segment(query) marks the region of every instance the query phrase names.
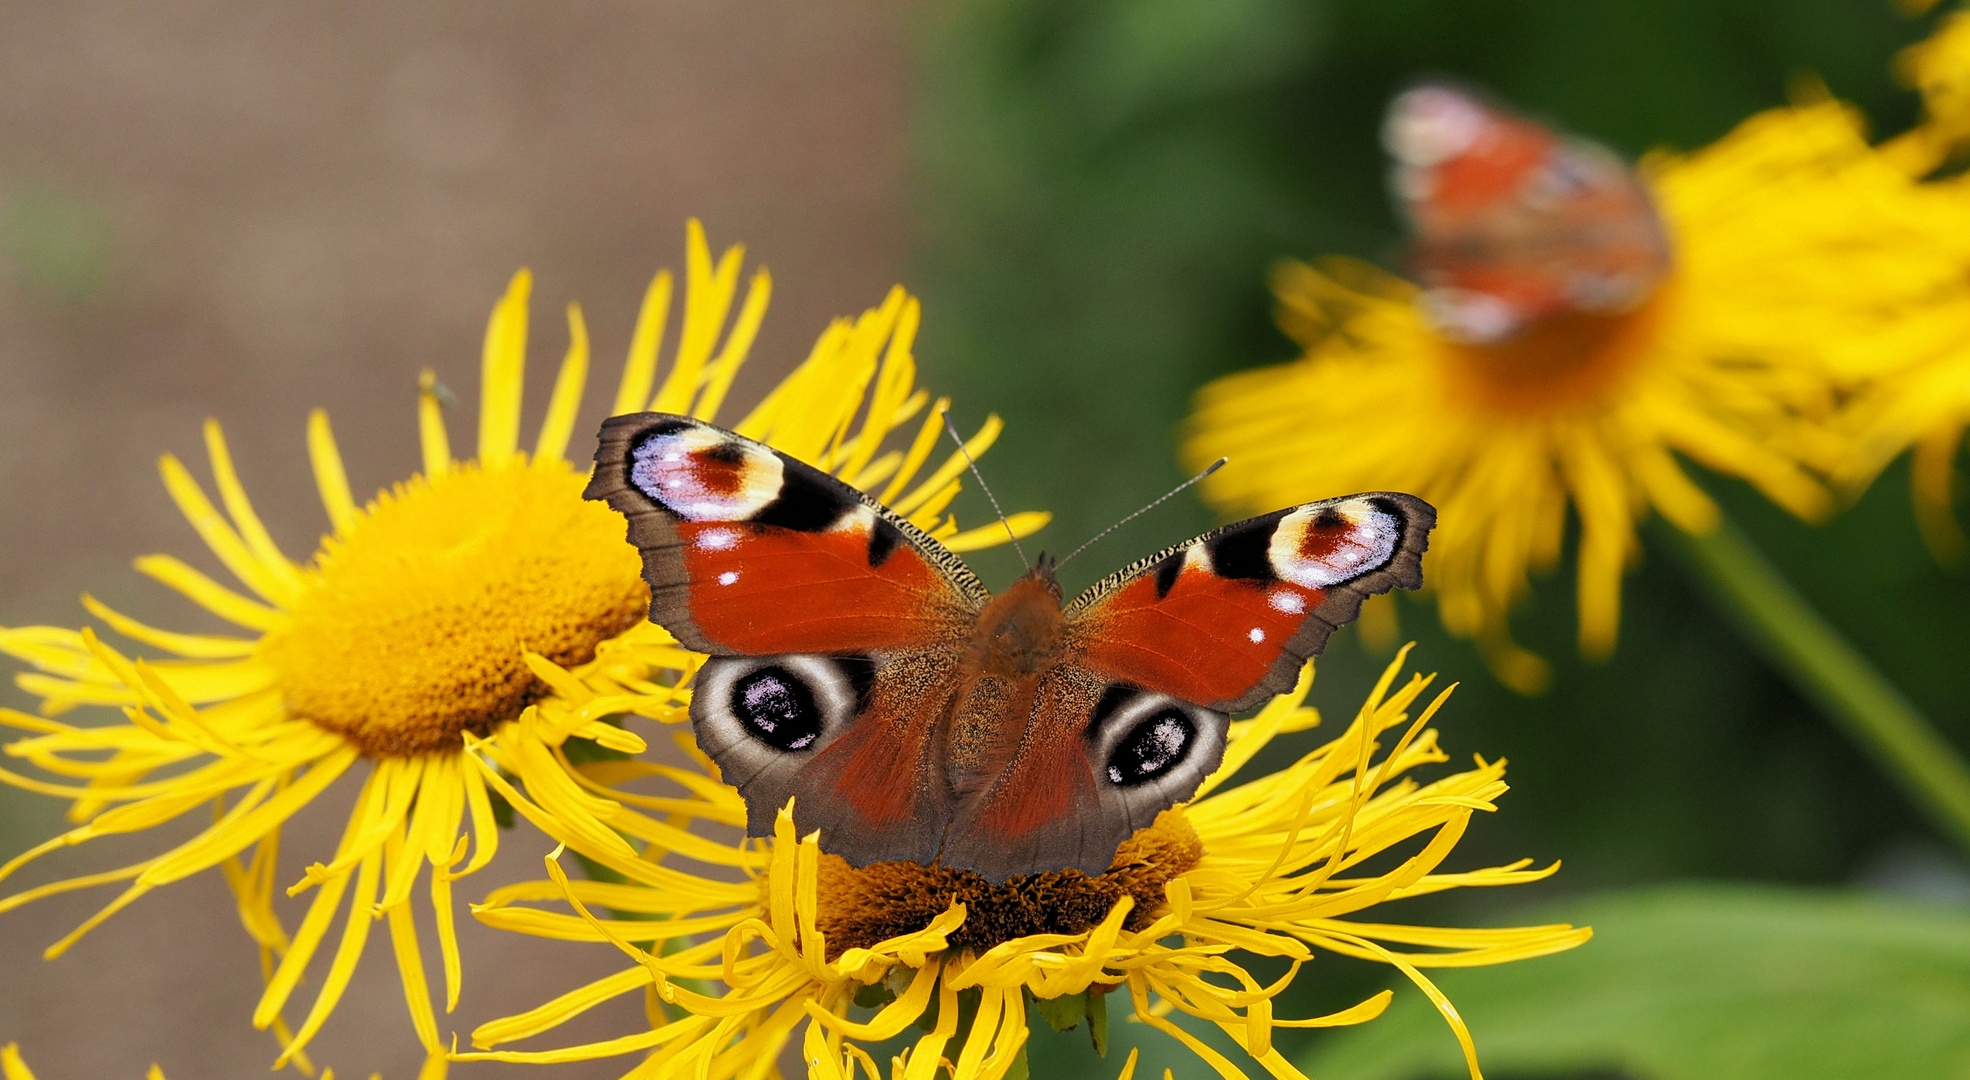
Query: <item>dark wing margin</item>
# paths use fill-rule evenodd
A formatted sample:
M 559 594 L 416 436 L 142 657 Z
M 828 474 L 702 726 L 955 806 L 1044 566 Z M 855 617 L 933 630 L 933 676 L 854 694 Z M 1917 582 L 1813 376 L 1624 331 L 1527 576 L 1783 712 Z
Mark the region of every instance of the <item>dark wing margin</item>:
M 1319 653 L 1334 630 L 1356 618 L 1366 597 L 1398 588 L 1418 588 L 1422 583 L 1421 561 L 1436 516 L 1434 508 L 1411 494 L 1374 492 L 1309 503 L 1235 523 L 1136 562 L 1085 591 L 1067 607 L 1071 660 L 1118 679 L 1226 714 L 1248 710 L 1293 687 L 1304 660 Z

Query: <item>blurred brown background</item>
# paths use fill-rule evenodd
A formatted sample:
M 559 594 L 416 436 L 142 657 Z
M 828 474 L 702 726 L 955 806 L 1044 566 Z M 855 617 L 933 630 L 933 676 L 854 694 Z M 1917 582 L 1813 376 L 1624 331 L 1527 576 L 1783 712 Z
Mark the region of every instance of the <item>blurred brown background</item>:
M 469 447 L 483 320 L 513 269 L 536 272 L 527 432 L 537 424 L 566 337 L 561 307 L 582 301 L 597 348 L 588 401 L 596 419 L 611 393 L 641 291 L 657 267 L 681 268 L 685 218 L 702 217 L 715 250 L 735 241 L 774 272 L 775 296 L 750 374 L 754 388 L 799 359 L 829 316 L 859 312 L 902 276 L 909 82 L 904 11 L 897 2 L 444 3 L 419 5 L 169 4 L 0 3 L 0 625 L 78 624 L 80 591 L 180 629 L 211 626 L 128 567 L 132 556 L 162 550 L 216 570 L 157 482 L 156 455 L 172 450 L 205 475 L 200 420 L 222 420 L 248 490 L 282 546 L 304 557 L 324 527 L 302 441 L 307 410 L 327 407 L 359 496 L 415 469 L 414 377 L 426 365 L 459 392 L 452 442 Z M 37 955 L 114 894 L 91 889 L 0 916 L 0 1042 L 16 1038 L 42 1079 L 136 1077 L 155 1059 L 173 1079 L 263 1074 L 275 1046 L 246 1023 L 260 980 L 220 879 L 209 874 L 148 897 L 52 964 Z M 464 920 L 467 993 L 443 1028 L 462 1033 L 620 967 L 620 957 L 486 932 Z M 352 991 L 314 1048 L 342 1076 L 412 1077 L 418 1064 L 384 933 L 376 933 Z M 51 859 L 16 876 L 3 891 L 140 859 L 166 839 L 152 834 Z M 54 804 L 0 789 L 0 853 L 10 854 L 60 828 Z M 498 865 L 464 884 L 461 899 L 475 899 L 501 879 L 536 876 L 547 844 L 524 828 L 509 834 Z M 329 850 L 354 790 L 345 782 L 292 830 L 287 852 Z M 569 1040 L 625 1033 L 641 1003 L 563 1029 Z M 629 1059 L 557 1068 L 560 1077 L 619 1076 Z M 512 1075 L 519 1067 L 457 1066 L 454 1076 Z

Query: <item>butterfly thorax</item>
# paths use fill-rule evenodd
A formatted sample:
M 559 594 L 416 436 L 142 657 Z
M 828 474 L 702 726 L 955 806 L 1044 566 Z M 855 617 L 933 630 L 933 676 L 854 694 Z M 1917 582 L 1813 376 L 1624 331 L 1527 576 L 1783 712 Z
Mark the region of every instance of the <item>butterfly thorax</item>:
M 1043 566 L 1028 572 L 981 610 L 966 650 L 965 663 L 972 673 L 1013 679 L 1030 678 L 1057 664 L 1064 644 L 1064 623 L 1060 590 L 1049 569 Z

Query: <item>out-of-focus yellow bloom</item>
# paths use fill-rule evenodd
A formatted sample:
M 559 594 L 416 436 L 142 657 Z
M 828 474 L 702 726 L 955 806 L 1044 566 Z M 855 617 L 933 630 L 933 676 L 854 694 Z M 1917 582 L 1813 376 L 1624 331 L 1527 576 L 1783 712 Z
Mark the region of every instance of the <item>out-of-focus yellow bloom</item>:
M 1353 261 L 1286 264 L 1274 277 L 1282 327 L 1305 348 L 1300 360 L 1221 378 L 1200 392 L 1183 448 L 1194 465 L 1228 454 L 1235 464 L 1205 481 L 1206 499 L 1234 515 L 1367 488 L 1412 491 L 1440 509 L 1426 572 L 1448 630 L 1477 640 L 1504 682 L 1530 692 L 1546 684 L 1545 662 L 1511 643 L 1507 615 L 1528 590 L 1528 572 L 1550 569 L 1561 555 L 1569 514 L 1578 522 L 1578 643 L 1588 656 L 1606 655 L 1616 643 L 1623 569 L 1637 556 L 1636 521 L 1653 510 L 1684 530 L 1706 532 L 1719 520 L 1715 505 L 1685 472 L 1679 456 L 1747 482 L 1798 517 L 1816 521 L 1832 507 L 1817 478 L 1847 451 L 1831 419 L 1842 387 L 1936 350 L 1965 324 L 1964 267 L 1970 264 L 1970 203 L 1917 180 L 1866 142 L 1857 116 L 1825 98 L 1754 116 L 1715 144 L 1690 155 L 1655 154 L 1641 164 L 1673 248 L 1673 273 L 1640 308 L 1623 314 L 1558 316 L 1501 345 L 1462 345 L 1439 338 L 1414 304 L 1415 286 Z
M 1970 287 L 1970 251 L 1958 251 L 1958 281 L 1940 287 L 1959 299 L 1957 317 L 1942 322 L 1906 355 L 1907 363 L 1869 384 L 1847 411 L 1848 424 L 1857 437 L 1853 452 L 1841 461 L 1835 475 L 1850 492 L 1862 489 L 1891 461 L 1912 447 L 1912 491 L 1918 523 L 1931 550 L 1944 561 L 1960 561 L 1966 550 L 1966 541 L 1951 509 L 1956 472 L 1954 464 L 1966 426 L 1970 426 L 1970 312 L 1970 302 L 1961 299 Z M 1923 94 L 1925 111 L 1923 123 L 1883 147 L 1912 175 L 1927 175 L 1970 147 L 1970 12 L 1956 11 L 1945 16 L 1928 39 L 1904 51 L 1897 61 L 1898 72 Z M 1956 216 L 1940 216 L 1936 227 L 1962 239 L 1962 206 L 1970 206 L 1970 180 L 1960 174 L 1930 180 L 1924 186 L 1957 204 Z
M 0 722 L 29 733 L 4 748 L 55 779 L 0 772 L 0 782 L 74 801 L 75 827 L 0 867 L 1 879 L 34 858 L 99 836 L 147 830 L 209 806 L 213 823 L 188 841 L 128 867 L 31 889 L 0 900 L 0 913 L 41 896 L 103 883 L 128 882 L 115 901 L 47 951 L 50 957 L 149 890 L 218 866 L 261 953 L 266 986 L 253 1022 L 276 1030 L 284 1062 L 298 1057 L 344 994 L 375 919 L 386 919 L 414 1028 L 428 1054 L 426 1076 L 442 1075 L 447 1065 L 410 898 L 426 868 L 449 1011 L 460 995 L 461 967 L 453 924 L 452 882 L 483 867 L 497 849 L 493 804 L 465 741 L 481 739 L 541 803 L 582 798 L 559 747 L 575 735 L 627 753 L 645 749 L 642 740 L 598 719 L 650 701 L 652 665 L 674 665 L 670 636 L 644 619 L 649 597 L 617 513 L 580 497 L 589 471 L 565 459 L 587 381 L 589 346 L 579 307 L 569 306 L 570 345 L 532 452 L 519 445 L 530 276 L 522 270 L 493 312 L 485 341 L 476 457 L 455 461 L 431 375 L 419 399 L 423 471 L 358 506 L 324 414 L 313 414 L 307 432 L 316 481 L 333 530 L 309 563 L 292 562 L 273 544 L 241 486 L 217 423 L 207 423 L 206 439 L 219 506 L 174 456 L 162 459 L 163 481 L 186 518 L 247 592 L 217 582 L 168 555 L 145 556 L 138 568 L 245 631 L 237 635 L 186 634 L 148 627 L 85 596 L 84 605 L 110 629 L 170 659 L 129 659 L 85 628 L 0 629 L 0 649 L 41 669 L 18 680 L 44 700 L 46 717 L 0 710 Z M 879 308 L 827 328 L 808 358 L 737 427 L 861 486 L 886 482 L 911 520 L 958 549 L 1002 542 L 1003 526 L 962 534 L 947 513 L 964 461 L 956 454 L 918 481 L 942 423 L 913 376 L 918 303 L 897 288 Z M 612 411 L 655 409 L 714 419 L 765 315 L 771 280 L 760 270 L 733 315 L 743 252 L 735 246 L 714 262 L 696 221 L 689 228 L 684 316 L 667 377 L 655 384 L 673 278 L 659 273 L 646 295 Z M 287 893 L 315 892 L 306 916 L 291 935 L 273 911 L 281 825 L 346 772 L 368 771 L 337 850 L 320 853 Z M 338 918 L 343 928 L 304 1023 L 290 1033 L 280 1014 Z M 128 724 L 77 726 L 50 718 L 79 704 L 121 707 Z M 875 451 L 903 423 L 922 429 L 915 454 Z M 994 417 L 969 447 L 981 454 L 1000 430 Z M 1020 515 L 1014 523 L 1030 531 L 1045 515 Z
M 1343 733 L 1283 769 L 1242 779 L 1239 772 L 1275 737 L 1316 727 L 1320 716 L 1305 704 L 1311 665 L 1295 690 L 1232 728 L 1224 762 L 1190 804 L 1169 811 L 1121 846 L 1108 873 L 1094 879 L 1070 869 L 992 884 L 967 871 L 897 862 L 854 868 L 827 852 L 825 835 L 797 836 L 785 810 L 770 840 L 746 841 L 744 801 L 682 732 L 697 769 L 626 760 L 581 766 L 594 813 L 550 812 L 503 784 L 494 752 L 486 777 L 544 830 L 623 877 L 624 883 L 569 880 L 550 856 L 549 879 L 500 888 L 474 911 L 488 925 L 564 940 L 613 943 L 636 962 L 620 972 L 473 1032 L 474 1045 L 487 1049 L 542 1034 L 605 1000 L 643 993 L 651 1027 L 601 1043 L 542 1051 L 491 1050 L 459 1058 L 551 1062 L 640 1053 L 635 1078 L 773 1075 L 776 1056 L 797 1035 L 811 1077 L 928 1080 L 942 1068 L 958 1080 L 1001 1077 L 1022 1058 L 1030 1002 L 1101 1011 L 1107 991 L 1126 986 L 1136 1017 L 1186 1043 L 1226 1078 L 1246 1074 L 1166 1017 L 1174 1009 L 1219 1026 L 1275 1077 L 1301 1075 L 1271 1044 L 1277 1029 L 1359 1024 L 1384 1010 L 1389 990 L 1335 1014 L 1301 1019 L 1275 1016 L 1272 1003 L 1308 960 L 1323 951 L 1393 964 L 1434 999 L 1477 1069 L 1465 1025 L 1419 969 L 1498 963 L 1567 949 L 1591 935 L 1568 925 L 1479 930 L 1397 925 L 1360 918 L 1386 901 L 1456 888 L 1533 882 L 1555 870 L 1522 863 L 1463 873 L 1440 869 L 1476 811 L 1490 810 L 1504 789 L 1502 761 L 1422 782 L 1411 771 L 1447 759 L 1428 724 L 1450 691 L 1425 699 L 1430 677 L 1399 683 L 1405 648 Z M 1231 957 L 1232 949 L 1289 961 L 1285 975 L 1264 985 Z M 679 690 L 638 714 L 684 723 L 689 692 Z M 890 1061 L 877 1063 L 867 1046 L 900 1036 L 915 1024 L 924 1031 Z M 677 789 L 665 795 L 632 794 L 618 785 L 657 776 Z M 643 842 L 641 854 L 623 849 L 622 835 Z M 526 905 L 566 901 L 572 913 Z
M 1959 10 L 1942 17 L 1928 38 L 1902 51 L 1895 59 L 1895 72 L 1902 82 L 1920 92 L 1924 107 L 1923 123 L 1883 147 L 1914 173 L 1926 173 L 1970 142 L 1970 12 Z

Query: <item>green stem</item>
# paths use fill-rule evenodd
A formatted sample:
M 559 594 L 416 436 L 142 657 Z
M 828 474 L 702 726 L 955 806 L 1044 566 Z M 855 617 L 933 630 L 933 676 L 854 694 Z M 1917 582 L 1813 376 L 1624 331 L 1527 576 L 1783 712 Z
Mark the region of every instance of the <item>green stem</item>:
M 1676 537 L 1690 564 L 1717 595 L 1760 652 L 1801 692 L 1850 735 L 1965 853 L 1970 853 L 1970 765 L 1927 721 L 1912 704 L 1799 595 L 1774 566 L 1727 519 L 1706 536 L 1690 535 L 1664 525 L 1662 531 Z

